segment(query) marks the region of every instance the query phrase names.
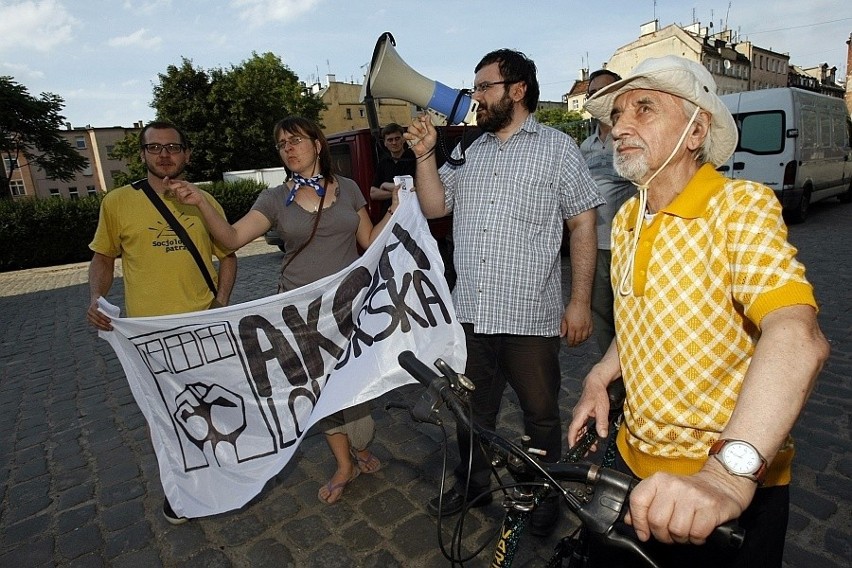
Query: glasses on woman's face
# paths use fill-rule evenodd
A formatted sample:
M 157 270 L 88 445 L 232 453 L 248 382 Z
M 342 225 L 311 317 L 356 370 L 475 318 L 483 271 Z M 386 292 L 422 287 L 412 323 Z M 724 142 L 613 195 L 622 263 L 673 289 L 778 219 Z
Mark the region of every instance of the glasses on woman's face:
M 295 135 L 280 141 L 275 145 L 275 146 L 278 151 L 285 149 L 287 145 L 294 147 L 299 145 L 308 138 L 301 136 Z

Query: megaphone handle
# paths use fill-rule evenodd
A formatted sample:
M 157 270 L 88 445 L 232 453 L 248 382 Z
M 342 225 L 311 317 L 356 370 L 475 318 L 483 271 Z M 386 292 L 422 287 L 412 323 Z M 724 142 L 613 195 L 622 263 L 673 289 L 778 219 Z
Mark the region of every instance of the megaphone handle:
M 395 40 L 391 32 L 384 32 L 376 42 L 365 82 L 365 92 L 366 96 L 372 99 L 372 96 L 370 82 L 370 70 L 374 67 L 382 45 L 384 40 L 387 39 L 394 46 L 396 45 Z

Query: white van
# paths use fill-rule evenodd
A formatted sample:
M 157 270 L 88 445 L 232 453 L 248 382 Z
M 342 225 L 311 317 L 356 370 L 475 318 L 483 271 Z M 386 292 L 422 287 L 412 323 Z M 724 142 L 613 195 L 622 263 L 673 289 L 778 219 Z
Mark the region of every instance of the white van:
M 739 132 L 738 145 L 731 159 L 717 169 L 728 177 L 749 180 L 762 183 L 773 189 L 781 202 L 789 222 L 801 222 L 806 218 L 810 203 L 837 195 L 842 202 L 852 202 L 852 125 L 844 100 L 794 88 L 775 88 L 724 95 L 720 97 L 735 118 Z

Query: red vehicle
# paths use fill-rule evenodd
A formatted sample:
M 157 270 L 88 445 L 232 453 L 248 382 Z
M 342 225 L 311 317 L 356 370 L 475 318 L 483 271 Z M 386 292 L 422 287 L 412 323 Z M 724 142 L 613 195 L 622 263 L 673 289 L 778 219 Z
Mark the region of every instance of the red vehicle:
M 358 184 L 367 202 L 371 218 L 375 224 L 382 217 L 380 204 L 371 200 L 370 191 L 377 163 L 385 150 L 379 138 L 372 133 L 369 128 L 327 135 L 335 171 L 341 175 L 352 179 Z M 437 242 L 444 260 L 447 278 L 452 287 L 454 280 L 454 272 L 452 268 L 451 240 L 452 216 L 429 220 L 430 229 Z M 476 127 L 464 126 L 437 127 L 445 142 L 444 146 L 450 151 L 463 139 L 466 148 L 481 133 Z M 442 151 L 438 151 L 437 158 L 439 167 L 447 160 Z

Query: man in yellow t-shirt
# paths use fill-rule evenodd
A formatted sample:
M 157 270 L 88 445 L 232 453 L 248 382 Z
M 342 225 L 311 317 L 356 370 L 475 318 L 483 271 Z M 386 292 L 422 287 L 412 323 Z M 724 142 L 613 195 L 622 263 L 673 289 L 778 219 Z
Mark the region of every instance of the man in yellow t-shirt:
M 97 300 L 108 293 L 113 283 L 116 258 L 122 257 L 126 314 L 133 317 L 175 314 L 208 309 L 214 301 L 214 296 L 193 257 L 143 191 L 128 185 L 109 192 L 102 201 L 98 226 L 90 247 L 94 253 L 89 269 L 90 302 L 87 312 L 87 321 L 97 329 L 107 331 L 112 329 L 110 319 L 98 309 Z M 191 157 L 191 150 L 185 134 L 171 123 L 159 121 L 147 124 L 140 133 L 140 153 L 148 171 L 147 180 L 157 197 L 163 201 L 194 242 L 217 289 L 215 302 L 227 306 L 236 276 L 237 262 L 235 254 L 217 246 L 208 232 L 200 212 L 193 206 L 183 205 L 167 194 L 168 180 L 180 177 Z M 173 525 L 187 521 L 174 513 L 166 499 L 163 508 L 165 518 Z M 224 215 L 221 207 L 210 194 L 205 194 L 220 214 Z M 218 275 L 211 258 L 215 255 L 219 260 Z
M 613 220 L 611 282 L 614 289 L 616 337 L 600 362 L 588 374 L 568 430 L 569 443 L 576 443 L 589 419 L 598 417 L 598 434 L 607 435 L 607 385 L 622 376 L 626 391 L 624 422 L 617 435 L 615 467 L 642 480 L 631 495 L 628 520 L 649 553 L 662 566 L 781 566 L 789 505 L 790 466 L 794 450 L 789 434 L 828 355 L 828 344 L 817 325 L 815 296 L 787 236 L 780 205 L 769 188 L 747 181 L 726 179 L 714 169 L 729 159 L 737 143 L 737 129 L 731 114 L 717 96 L 714 79 L 703 65 L 675 56 L 644 60 L 625 78 L 602 89 L 587 101 L 586 108 L 596 118 L 611 123 L 616 172 L 638 185 L 638 195 L 626 203 Z M 733 551 L 702 545 L 715 526 L 736 518 L 747 533 L 741 549 Z M 634 559 L 593 546 L 591 566 L 633 566 Z

